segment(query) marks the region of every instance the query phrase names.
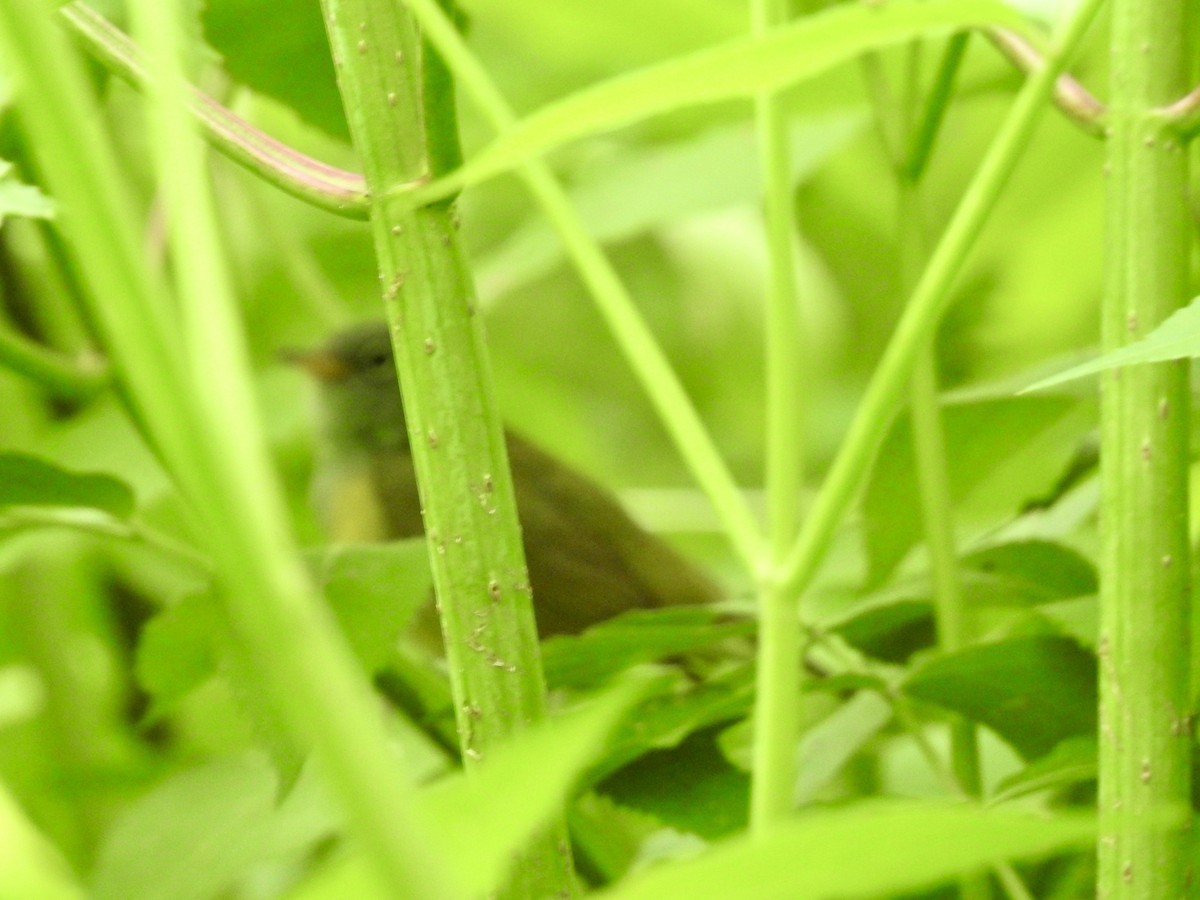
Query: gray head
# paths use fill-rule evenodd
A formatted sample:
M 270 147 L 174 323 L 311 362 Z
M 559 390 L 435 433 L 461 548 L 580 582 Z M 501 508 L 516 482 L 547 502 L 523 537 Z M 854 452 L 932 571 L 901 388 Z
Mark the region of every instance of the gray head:
M 394 365 L 392 347 L 387 326 L 383 321 L 369 321 L 336 333 L 322 346 L 311 350 L 285 351 L 282 358 L 303 368 L 318 380 L 323 433 L 335 453 L 343 454 L 403 449 L 408 443 L 403 410 Z

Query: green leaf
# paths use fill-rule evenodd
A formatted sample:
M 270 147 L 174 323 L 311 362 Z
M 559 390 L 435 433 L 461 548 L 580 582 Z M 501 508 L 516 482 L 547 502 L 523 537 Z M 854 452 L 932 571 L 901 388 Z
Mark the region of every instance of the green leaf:
M 1142 339 L 1105 354 L 1098 358 L 1037 382 L 1024 389 L 1022 393 L 1037 391 L 1086 376 L 1121 367 L 1145 363 L 1170 361 L 1200 356 L 1200 295 L 1187 306 L 1178 310 Z
M 145 717 L 152 721 L 171 711 L 181 699 L 216 673 L 218 661 L 217 633 L 220 625 L 213 595 L 207 593 L 189 596 L 156 616 L 144 628 L 136 647 L 135 670 L 139 685 L 151 695 L 151 706 Z
M 396 643 L 417 611 L 432 601 L 432 577 L 429 570 L 427 544 L 422 538 L 383 544 L 358 544 L 333 547 L 321 552 L 316 562 L 320 585 L 355 653 L 369 673 L 377 672 L 390 660 Z
M 860 691 L 806 731 L 800 741 L 795 803 L 798 808 L 813 802 L 823 788 L 831 782 L 851 759 L 892 720 L 891 705 L 876 691 Z M 720 736 L 719 743 L 726 757 L 744 771 L 751 771 L 753 731 L 751 721 L 747 719 L 725 730 Z
M 662 750 L 676 747 L 694 733 L 712 725 L 727 723 L 747 715 L 753 700 L 754 682 L 754 666 L 746 663 L 715 675 L 697 684 L 681 672 L 675 672 L 675 680 L 665 680 L 637 706 L 635 712 L 624 719 L 611 737 L 602 759 L 591 772 L 595 776 L 611 772 L 651 750 Z
M 108 475 L 75 473 L 62 468 L 44 459 L 21 453 L 7 452 L 0 454 L 0 507 L 23 505 L 44 505 L 62 507 L 82 507 L 98 509 L 118 519 L 126 519 L 133 511 L 135 503 L 133 493 L 126 484 Z
M 421 807 L 439 844 L 447 849 L 447 858 L 458 860 L 457 873 L 469 896 L 495 892 L 515 854 L 533 834 L 557 813 L 574 782 L 596 755 L 612 728 L 647 684 L 639 677 L 607 691 L 572 713 L 540 723 L 513 738 L 466 774 L 453 775 L 434 784 L 420 792 Z
M 12 216 L 31 218 L 49 219 L 54 217 L 56 210 L 54 202 L 40 191 L 38 187 L 23 183 L 15 176 L 12 163 L 0 160 L 0 223 Z
M 286 15 L 280 15 L 279 6 L 270 0 L 208 0 L 204 5 L 203 22 L 206 39 L 224 58 L 226 71 L 232 78 L 276 99 L 294 110 L 296 114 L 330 134 L 348 141 L 349 136 L 320 8 L 317 3 L 301 3 L 289 8 Z
M 911 697 L 935 704 L 991 727 L 1026 759 L 1041 757 L 1066 738 L 1094 733 L 1096 726 L 1097 678 L 1095 657 L 1074 641 L 1057 635 L 1014 638 L 970 647 L 954 653 L 939 656 L 916 668 L 901 687 Z
M 1056 746 L 1049 754 L 1034 761 L 1023 769 L 1001 780 L 994 790 L 992 802 L 1000 803 L 1040 791 L 1064 787 L 1084 781 L 1096 780 L 1097 774 L 1097 744 L 1094 736 L 1082 736 L 1066 740 Z
M 1004 810 L 987 810 L 969 806 L 890 801 L 871 801 L 840 808 L 809 812 L 763 833 L 728 841 L 698 858 L 648 870 L 597 896 L 612 900 L 658 900 L 669 897 L 685 897 L 689 900 L 758 900 L 769 897 L 816 900 L 820 898 L 887 895 L 931 886 L 995 862 L 996 858 L 1017 859 L 1041 856 L 1091 845 L 1097 829 L 1092 815 L 1061 815 L 1051 818 Z
M 90 895 L 76 881 L 70 867 L 55 844 L 31 821 L 4 784 L 0 783 L 0 898 L 35 898 L 39 900 L 82 900 Z
M 1062 600 L 1094 594 L 1098 589 L 1098 579 L 1094 565 L 1075 550 L 1062 544 L 1040 540 L 1029 540 L 997 545 L 968 554 L 962 561 L 963 566 L 1002 582 L 1003 595 L 1023 604 Z
M 711 730 L 692 733 L 678 746 L 645 754 L 598 785 L 595 790 L 624 806 L 653 816 L 670 827 L 711 840 L 737 833 L 746 827 L 748 819 L 750 780 L 747 774 L 729 764 L 717 745 L 717 731 Z
M 1041 398 L 1003 398 L 946 405 L 943 416 L 951 491 L 959 523 L 978 521 L 989 527 L 1016 514 L 1026 500 L 1047 494 L 1078 447 L 1080 437 L 1091 424 L 1087 420 L 1085 405 L 1073 398 L 1045 397 Z M 885 580 L 923 534 L 910 419 L 902 416 L 894 425 L 879 452 L 863 501 L 865 519 L 863 533 L 869 560 L 868 586 L 877 586 Z
M 759 203 L 762 183 L 757 169 L 752 128 L 741 124 L 722 128 L 668 146 L 630 147 L 616 164 L 602 168 L 595 179 L 575 185 L 570 191 L 572 202 L 590 233 L 601 243 L 622 241 L 705 212 Z M 482 295 L 502 294 L 544 275 L 563 259 L 562 242 L 544 218 L 538 215 L 513 232 L 475 268 Z M 801 183 L 861 131 L 867 119 L 860 113 L 844 113 L 818 118 L 807 118 L 793 125 L 790 134 L 792 180 Z
M 1024 20 L 1010 8 L 991 0 L 898 0 L 881 6 L 845 5 L 802 18 L 763 37 L 734 40 L 600 83 L 551 104 L 518 123 L 453 175 L 434 183 L 430 196 L 460 188 L 507 170 L 574 139 L 607 131 L 668 111 L 782 89 L 819 74 L 865 52 L 950 29 L 999 25 L 1024 30 Z
M 206 900 L 227 894 L 245 869 L 253 863 L 299 851 L 331 833 L 337 823 L 312 776 L 302 780 L 282 804 L 277 804 L 279 785 L 275 771 L 262 753 L 253 752 L 220 759 L 175 775 L 126 808 L 105 837 L 100 849 L 95 878 L 95 896 L 100 900 Z
M 633 610 L 601 623 L 576 636 L 558 636 L 547 639 L 542 645 L 542 660 L 548 686 L 552 688 L 570 687 L 583 688 L 596 686 L 612 678 L 623 670 L 639 663 L 647 663 L 711 646 L 725 639 L 749 636 L 756 631 L 756 623 L 749 621 L 719 622 L 720 613 L 709 608 L 676 607 L 650 610 Z
M 882 603 L 872 602 L 853 612 L 833 627 L 836 632 L 861 651 L 883 661 L 900 664 L 906 662 L 915 651 L 934 645 L 936 637 L 932 614 L 932 606 L 929 600 L 894 595 Z

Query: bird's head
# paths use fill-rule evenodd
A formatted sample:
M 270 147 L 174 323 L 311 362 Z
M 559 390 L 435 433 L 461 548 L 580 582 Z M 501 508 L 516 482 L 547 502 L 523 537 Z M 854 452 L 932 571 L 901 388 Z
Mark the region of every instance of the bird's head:
M 404 416 L 388 328 L 383 321 L 370 321 L 346 329 L 335 334 L 322 345 L 312 349 L 283 351 L 280 356 L 287 362 L 306 370 L 318 383 L 322 431 L 337 453 L 372 452 L 403 449 L 408 443 Z

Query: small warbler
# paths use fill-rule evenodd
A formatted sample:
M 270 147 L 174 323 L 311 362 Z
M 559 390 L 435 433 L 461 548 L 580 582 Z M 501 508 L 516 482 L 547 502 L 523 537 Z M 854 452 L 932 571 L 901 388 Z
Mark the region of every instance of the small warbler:
M 660 538 L 637 526 L 609 491 L 518 435 L 505 432 L 539 635 L 572 634 L 629 609 L 712 603 L 723 596 L 717 584 Z M 314 492 L 319 512 L 331 540 L 346 542 L 380 541 L 419 536 L 423 532 L 416 478 L 388 331 L 383 321 L 372 321 L 339 332 L 317 349 L 284 352 L 284 359 L 307 370 L 318 381 L 321 418 Z

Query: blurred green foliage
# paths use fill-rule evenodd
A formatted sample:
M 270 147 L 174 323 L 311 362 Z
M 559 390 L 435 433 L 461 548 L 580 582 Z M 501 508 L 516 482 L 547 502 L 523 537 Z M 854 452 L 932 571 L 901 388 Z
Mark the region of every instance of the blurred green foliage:
M 814 672 L 844 676 L 812 685 L 807 753 L 820 772 L 797 791 L 819 801 L 946 792 L 919 753 L 942 746 L 950 713 L 985 725 L 984 784 L 1030 787 L 1038 806 L 1086 795 L 1092 749 L 1078 740 L 1092 729 L 1095 485 L 1091 475 L 1054 494 L 1096 418 L 1087 386 L 1026 398 L 1013 393 L 1096 341 L 1102 204 L 1101 145 L 1059 115 L 1048 115 L 961 278 L 935 348 L 947 394 L 946 435 L 968 604 L 978 611 L 978 646 L 943 655 L 933 645 L 909 428 L 901 417 L 886 442 L 858 514 L 845 523 L 808 606 Z M 100 897 L 303 896 L 311 865 L 335 897 L 355 876 L 340 874 L 339 822 L 302 766 L 279 749 L 275 724 L 238 688 L 237 661 L 218 651 L 221 626 L 204 612 L 212 575 L 195 553 L 195 524 L 116 397 L 67 404 L 0 369 L 0 483 L 34 453 L 48 498 L 0 491 L 0 665 L 32 667 L 42 691 L 14 722 L 1 716 L 0 773 L 27 815 Z M 728 102 L 669 115 L 556 151 L 550 161 L 625 280 L 742 486 L 756 492 L 763 480 L 763 303 L 767 274 L 750 106 Z M 397 744 L 429 774 L 446 769 L 447 721 L 443 672 L 397 655 L 395 636 L 427 588 L 417 549 L 326 551 L 308 499 L 313 437 L 307 384 L 276 361 L 280 347 L 312 344 L 340 324 L 381 314 L 368 226 L 311 209 L 216 157 L 211 165 L 267 427 L 294 521 L 363 664 L 403 715 L 394 717 Z M 788 92 L 807 366 L 795 398 L 806 410 L 810 486 L 819 482 L 906 299 L 899 282 L 898 241 L 906 228 L 937 238 L 1020 80 L 992 47 L 973 39 L 922 190 L 922 221 L 896 221 L 894 184 L 858 69 L 844 66 Z M 477 280 L 500 401 L 509 424 L 629 498 L 636 514 L 728 580 L 735 609 L 749 585 L 553 235 L 512 176 L 475 187 L 460 199 L 462 227 Z M 745 720 L 752 693 L 752 665 L 743 658 L 701 684 L 675 670 L 654 687 L 593 762 L 594 794 L 573 809 L 582 869 L 598 880 L 618 877 L 636 856 L 612 849 L 669 828 L 707 840 L 736 833 L 745 825 Z M 525 112 L 598 80 L 744 33 L 747 13 L 729 0 L 504 0 L 465 2 L 471 44 L 518 111 Z M 354 168 L 316 3 L 286 10 L 264 0 L 208 0 L 200 20 L 211 51 L 199 80 L 232 108 L 279 139 L 332 164 Z M 75 358 L 94 347 L 74 299 L 89 279 L 68 264 L 51 223 L 24 217 L 49 211 L 24 183 L 9 200 L 0 192 L 0 325 Z M 704 623 L 649 615 L 646 628 L 555 640 L 545 656 L 555 684 L 602 684 L 630 662 L 692 648 Z M 148 266 L 163 266 L 160 212 L 148 172 L 139 95 L 97 70 L 108 123 L 141 192 Z M 107 513 L 115 523 L 100 537 L 88 516 L 33 523 L 15 506 L 40 502 Z M 931 40 L 912 59 L 904 48 L 880 59 L 896 83 L 912 61 L 928 77 L 941 45 Z M 11 115 L 0 121 L 0 150 L 30 183 L 36 180 Z M 1047 898 L 1084 863 L 1077 858 L 1025 872 Z M 467 157 L 491 137 L 468 103 L 461 103 Z M 1099 39 L 1072 70 L 1086 84 L 1104 83 Z M 917 735 L 887 712 L 896 692 L 919 719 Z M 204 841 L 204 865 L 172 869 L 170 857 Z M 661 854 L 685 856 L 703 842 L 673 837 Z M 387 604 L 399 571 L 406 608 Z M 116 527 L 129 517 L 125 485 L 136 501 L 135 528 Z M 1031 14 L 1049 16 L 1052 4 L 1021 3 Z M 725 621 L 720 637 L 747 630 Z

